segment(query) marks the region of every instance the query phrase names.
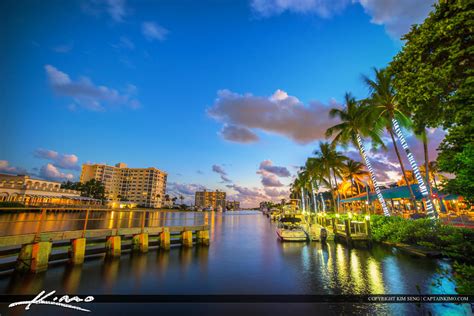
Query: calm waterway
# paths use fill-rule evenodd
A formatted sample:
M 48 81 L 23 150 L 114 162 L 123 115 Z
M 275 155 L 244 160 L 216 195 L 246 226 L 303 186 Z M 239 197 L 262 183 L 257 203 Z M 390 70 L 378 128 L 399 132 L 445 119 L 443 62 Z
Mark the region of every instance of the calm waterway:
M 446 261 L 414 258 L 387 247 L 375 246 L 371 249 L 348 249 L 345 245 L 337 243 L 283 243 L 277 240 L 275 225 L 259 212 L 251 211 L 236 212 L 196 214 L 180 213 L 171 216 L 174 225 L 179 225 L 179 218 L 200 222 L 206 215 L 211 226 L 211 247 L 196 247 L 188 249 L 173 246 L 168 253 L 152 249 L 146 254 L 141 255 L 124 253 L 119 260 L 107 261 L 99 258 L 88 260 L 80 267 L 72 267 L 65 264 L 52 266 L 43 274 L 21 276 L 13 274 L 0 276 L 0 294 L 37 294 L 43 289 L 47 291 L 55 290 L 59 293 L 86 295 L 113 294 L 389 294 L 418 294 L 417 285 L 423 294 L 454 294 L 454 284 L 445 281 L 442 289 L 430 285 L 437 277 L 436 268 L 447 265 Z M 307 315 L 422 315 L 430 312 L 434 315 L 471 315 L 470 306 L 450 304 L 425 304 L 419 307 L 414 304 L 392 304 L 266 303 L 247 303 L 243 304 L 225 303 L 202 304 L 198 303 L 132 304 L 87 303 L 87 308 L 92 310 L 93 315 L 167 314 L 208 315 L 226 315 L 259 314 L 286 315 L 290 314 Z M 84 313 L 47 306 L 33 306 L 28 312 L 19 307 L 11 309 L 1 304 L 0 315 L 84 315 Z M 18 233 L 20 228 L 8 227 Z M 22 232 L 30 229 L 22 227 Z M 3 234 L 6 228 L 0 228 Z

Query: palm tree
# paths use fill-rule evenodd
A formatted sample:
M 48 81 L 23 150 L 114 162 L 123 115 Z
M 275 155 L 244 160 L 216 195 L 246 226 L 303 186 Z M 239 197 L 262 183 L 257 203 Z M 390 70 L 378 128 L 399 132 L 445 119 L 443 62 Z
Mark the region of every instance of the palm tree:
M 393 76 L 385 69 L 378 69 L 374 68 L 375 80 L 373 80 L 366 76 L 363 76 L 363 80 L 369 89 L 370 97 L 365 100 L 369 106 L 368 111 L 376 131 L 380 131 L 386 129 L 390 136 L 401 168 L 402 174 L 405 178 L 406 183 L 410 183 L 406 176 L 406 170 L 403 162 L 395 139 L 394 126 L 394 122 L 401 126 L 406 128 L 411 127 L 411 121 L 399 105 L 396 99 L 396 94 L 392 82 Z M 417 210 L 416 199 L 412 188 L 408 185 L 409 192 L 416 211 Z
M 312 193 L 313 202 L 316 213 L 318 211 L 317 204 L 317 199 L 315 193 L 315 188 L 317 192 L 321 185 L 329 186 L 325 178 L 324 169 L 321 159 L 313 157 L 309 157 L 306 161 L 305 168 L 309 174 L 310 182 L 310 189 Z
M 337 212 L 339 212 L 339 206 L 336 202 L 337 188 L 337 176 L 340 176 L 340 171 L 342 167 L 345 160 L 348 158 L 337 151 L 336 152 L 335 146 L 333 146 L 327 142 L 319 142 L 319 150 L 316 150 L 314 153 L 320 161 L 322 165 L 323 174 L 327 177 L 329 187 L 333 193 L 333 200 L 334 206 Z M 334 186 L 333 186 L 331 178 L 332 176 L 334 180 Z
M 338 117 L 341 122 L 329 128 L 326 132 L 326 136 L 329 137 L 336 133 L 332 141 L 333 146 L 339 144 L 345 147 L 350 143 L 351 143 L 357 148 L 369 171 L 371 180 L 384 213 L 386 216 L 390 216 L 388 209 L 382 196 L 372 168 L 363 143 L 362 142 L 361 135 L 371 137 L 373 147 L 380 146 L 384 148 L 386 147 L 381 139 L 381 134 L 380 130 L 373 129 L 369 128 L 371 123 L 368 119 L 366 105 L 356 101 L 354 97 L 349 93 L 345 93 L 345 106 L 343 109 L 335 108 L 329 112 L 330 118 Z
M 351 187 L 354 188 L 355 186 L 355 192 L 356 190 L 359 195 L 360 193 L 360 187 L 358 186 L 362 185 L 363 187 L 363 179 L 367 177 L 370 173 L 365 170 L 365 166 L 363 163 L 350 159 L 345 163 L 345 164 L 343 168 L 343 174 L 344 178 L 351 182 Z

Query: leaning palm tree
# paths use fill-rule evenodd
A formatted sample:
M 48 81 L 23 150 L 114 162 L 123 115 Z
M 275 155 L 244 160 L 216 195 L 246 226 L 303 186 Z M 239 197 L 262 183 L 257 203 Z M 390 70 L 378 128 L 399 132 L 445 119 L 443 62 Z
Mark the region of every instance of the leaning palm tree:
M 373 80 L 366 76 L 363 76 L 363 80 L 369 89 L 370 97 L 364 101 L 368 104 L 369 116 L 373 122 L 375 130 L 386 130 L 391 138 L 394 148 L 401 170 L 402 174 L 405 178 L 406 183 L 409 183 L 404 163 L 401 157 L 395 137 L 395 132 L 396 126 L 399 126 L 407 128 L 411 127 L 411 122 L 407 115 L 399 105 L 396 100 L 396 96 L 392 81 L 393 76 L 384 69 L 378 69 L 374 68 L 375 75 L 375 79 Z M 410 196 L 416 210 L 417 208 L 416 199 L 413 191 L 410 185 L 408 185 Z
M 367 115 L 366 106 L 356 101 L 354 97 L 349 93 L 345 93 L 345 106 L 343 109 L 335 108 L 330 110 L 329 114 L 332 118 L 336 117 L 342 122 L 329 128 L 326 132 L 326 136 L 330 137 L 335 134 L 335 135 L 332 141 L 333 146 L 339 144 L 345 147 L 350 143 L 351 143 L 357 148 L 369 171 L 371 180 L 372 182 L 379 201 L 383 209 L 384 215 L 389 216 L 389 211 L 384 200 L 377 182 L 375 176 L 374 170 L 372 168 L 371 163 L 366 153 L 365 147 L 362 141 L 361 135 L 371 137 L 373 147 L 380 146 L 385 147 L 380 135 L 382 135 L 380 131 L 369 128 L 370 124 Z
M 316 212 L 318 212 L 317 202 L 317 198 L 315 192 L 317 192 L 322 185 L 329 187 L 329 184 L 325 177 L 325 171 L 321 158 L 310 157 L 306 160 L 305 167 L 308 174 L 310 180 L 310 184 L 309 189 L 312 193 L 313 204 Z

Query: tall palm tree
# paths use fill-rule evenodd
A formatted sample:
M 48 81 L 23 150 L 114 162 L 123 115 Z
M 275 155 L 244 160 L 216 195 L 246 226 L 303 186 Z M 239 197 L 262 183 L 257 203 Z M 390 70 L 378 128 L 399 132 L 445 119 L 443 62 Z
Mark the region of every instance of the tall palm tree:
M 336 202 L 337 190 L 337 176 L 340 176 L 340 170 L 345 160 L 348 158 L 337 151 L 334 146 L 327 142 L 319 142 L 319 149 L 314 152 L 315 156 L 320 159 L 322 166 L 323 172 L 327 178 L 329 187 L 333 193 L 333 200 L 334 206 L 337 212 L 339 212 L 339 206 Z M 334 181 L 334 187 L 331 178 L 333 177 Z
M 405 167 L 399 151 L 397 143 L 395 139 L 394 122 L 396 122 L 402 127 L 408 128 L 411 127 L 411 121 L 403 110 L 399 105 L 396 99 L 396 95 L 395 90 L 392 84 L 392 80 L 393 76 L 385 69 L 378 69 L 374 68 L 375 79 L 373 80 L 366 76 L 363 76 L 363 80 L 369 89 L 370 97 L 365 100 L 369 106 L 368 108 L 369 114 L 373 122 L 375 130 L 381 130 L 386 129 L 391 138 L 400 166 L 402 174 L 405 178 L 406 183 L 409 183 Z M 416 211 L 417 209 L 416 199 L 412 188 L 408 184 L 409 193 Z
M 336 143 L 346 147 L 350 142 L 357 148 L 369 171 L 371 180 L 374 186 L 374 188 L 385 215 L 390 216 L 389 211 L 383 198 L 376 180 L 375 175 L 360 136 L 368 136 L 372 141 L 372 147 L 380 146 L 384 148 L 386 147 L 381 139 L 381 134 L 380 130 L 369 128 L 370 124 L 369 118 L 371 118 L 365 114 L 369 113 L 366 109 L 366 105 L 356 101 L 354 97 L 349 93 L 345 93 L 345 106 L 343 109 L 335 108 L 330 110 L 329 114 L 332 118 L 336 117 L 342 122 L 329 128 L 326 132 L 326 136 L 330 137 L 335 134 L 335 135 L 332 141 L 333 147 Z
M 305 166 L 305 170 L 306 169 L 309 175 L 310 181 L 310 189 L 312 193 L 312 197 L 314 206 L 316 212 L 318 211 L 317 202 L 317 198 L 314 191 L 318 191 L 321 185 L 329 186 L 329 185 L 325 178 L 324 167 L 320 158 L 310 157 L 306 160 Z
M 363 179 L 369 175 L 369 172 L 365 170 L 365 166 L 363 163 L 350 159 L 345 163 L 343 170 L 343 174 L 344 178 L 350 181 L 352 188 L 360 195 L 360 185 L 364 186 L 363 185 Z

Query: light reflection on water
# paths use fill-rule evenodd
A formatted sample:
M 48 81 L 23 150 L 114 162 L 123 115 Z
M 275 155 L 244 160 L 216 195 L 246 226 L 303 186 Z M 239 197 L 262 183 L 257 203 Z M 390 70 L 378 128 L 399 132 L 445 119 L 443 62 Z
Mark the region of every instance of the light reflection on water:
M 56 290 L 60 293 L 77 294 L 371 294 L 416 294 L 416 285 L 420 286 L 422 293 L 439 293 L 430 284 L 436 276 L 436 268 L 445 263 L 437 260 L 411 258 L 407 255 L 394 253 L 391 249 L 375 246 L 371 249 L 348 249 L 345 245 L 332 242 L 324 243 L 283 243 L 278 241 L 275 232 L 275 225 L 260 213 L 252 212 L 233 213 L 186 213 L 154 213 L 148 220 L 154 222 L 172 221 L 179 224 L 179 219 L 187 216 L 186 222 L 205 219 L 211 224 L 211 246 L 188 249 L 176 247 L 167 252 L 152 249 L 146 254 L 122 254 L 121 258 L 110 260 L 97 259 L 87 260 L 81 268 L 65 265 L 51 266 L 46 273 L 25 276 L 13 275 L 0 278 L 0 293 L 35 294 L 42 290 Z M 302 304 L 297 307 L 302 314 L 316 312 L 338 314 L 366 313 L 385 314 L 410 314 L 420 312 L 416 306 L 407 304 L 338 304 Z M 448 310 L 451 314 L 461 313 L 466 306 L 431 304 L 426 307 L 437 315 Z M 454 285 L 445 280 L 444 293 L 454 294 Z M 123 213 L 121 220 L 127 224 L 135 215 Z M 119 212 L 109 216 L 112 223 L 121 216 Z M 127 311 L 127 305 L 116 305 L 117 311 Z M 272 309 L 275 304 L 266 304 L 267 308 L 278 314 L 279 308 Z M 105 307 L 96 307 L 103 311 Z

